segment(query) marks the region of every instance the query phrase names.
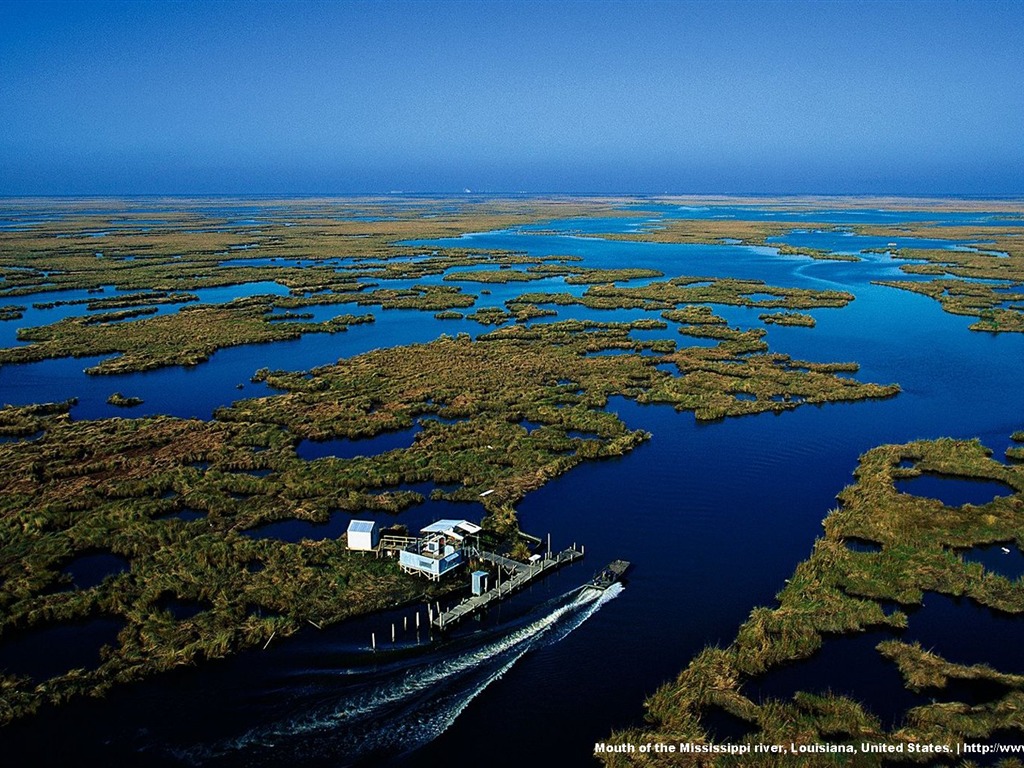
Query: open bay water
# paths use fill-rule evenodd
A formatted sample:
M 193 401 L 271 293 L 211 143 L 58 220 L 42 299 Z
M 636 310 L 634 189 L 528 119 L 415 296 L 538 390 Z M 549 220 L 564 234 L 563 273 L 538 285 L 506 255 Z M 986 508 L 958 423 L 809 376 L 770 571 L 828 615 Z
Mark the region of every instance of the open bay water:
M 646 267 L 677 275 L 741 277 L 784 286 L 848 290 L 857 297 L 847 308 L 812 310 L 817 328 L 768 327 L 771 350 L 809 361 L 858 361 L 860 381 L 899 382 L 904 392 L 890 400 L 820 406 L 700 424 L 690 414 L 613 397 L 608 405 L 632 428 L 648 430 L 653 438 L 622 458 L 584 464 L 529 495 L 518 507 L 523 529 L 542 536 L 550 533 L 555 549 L 577 542 L 586 545 L 587 558 L 521 595 L 524 614 L 510 606 L 477 626 L 470 623 L 449 647 L 399 639 L 399 658 L 367 653 L 370 631 L 382 638 L 400 610 L 320 631 L 309 628 L 294 638 L 229 660 L 174 672 L 113 691 L 106 699 L 79 701 L 5 728 L 0 735 L 10 754 L 34 757 L 36 763 L 175 765 L 433 765 L 453 757 L 518 768 L 529 755 L 551 764 L 590 766 L 594 742 L 642 720 L 642 701 L 709 643 L 728 643 L 752 607 L 770 603 L 796 565 L 807 556 L 837 493 L 850 482 L 859 454 L 878 444 L 944 436 L 979 437 L 1000 457 L 1024 419 L 1024 390 L 1019 386 L 1024 336 L 971 333 L 970 319 L 947 314 L 930 298 L 870 284 L 873 279 L 909 279 L 887 255 L 868 254 L 857 264 L 778 255 L 774 248 L 636 243 L 580 235 L 577 221 L 561 236 L 555 221 L 533 232 L 509 230 L 422 243 L 425 248 L 442 245 L 582 256 L 585 267 Z M 311 334 L 294 341 L 219 350 L 202 366 L 93 378 L 80 372 L 94 360 L 61 360 L 0 368 L 0 391 L 5 402 L 34 402 L 79 396 L 75 418 L 162 413 L 201 418 L 237 398 L 271 393 L 248 379 L 257 368 L 305 369 L 380 347 L 428 341 L 443 333 L 484 333 L 491 329 L 469 321 L 437 321 L 429 313 L 339 305 L 316 310 L 317 316 L 372 311 L 377 321 L 337 335 Z M 933 625 L 971 621 L 970 607 L 931 599 L 909 629 L 924 642 L 944 643 L 971 661 L 970 636 L 942 639 Z M 578 603 L 573 589 L 615 557 L 635 564 L 615 599 Z M 476 306 L 496 306 L 521 291 L 583 291 L 548 278 L 541 282 L 506 285 L 459 284 L 468 291 L 492 290 Z M 429 502 L 395 520 L 418 522 L 424 515 L 478 518 L 480 507 Z M 643 312 L 557 307 L 559 316 L 616 321 L 644 316 Z M 733 325 L 758 328 L 761 309 L 714 306 Z M 113 409 L 103 401 L 114 390 L 146 399 L 137 409 Z M 796 679 L 815 683 L 836 665 L 824 654 L 812 673 Z M 866 689 L 865 701 L 884 710 L 889 691 Z M 672 323 L 664 331 L 636 334 L 687 342 Z M 875 246 L 852 236 L 843 236 L 844 250 Z M 872 655 L 852 641 L 864 667 L 869 678 Z M 1012 620 L 999 635 L 1024 637 Z M 342 531 L 344 521 L 331 519 L 330 531 Z

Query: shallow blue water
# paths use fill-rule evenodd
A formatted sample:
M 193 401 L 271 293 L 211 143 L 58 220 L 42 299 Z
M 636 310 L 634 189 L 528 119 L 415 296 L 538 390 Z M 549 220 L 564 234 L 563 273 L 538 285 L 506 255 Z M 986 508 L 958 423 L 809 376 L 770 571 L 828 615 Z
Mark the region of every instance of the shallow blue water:
M 856 234 L 852 232 L 834 231 L 813 231 L 799 230 L 780 237 L 767 239 L 770 244 L 783 243 L 791 246 L 825 250 L 849 254 L 858 254 L 867 249 L 898 248 L 952 250 L 948 240 L 907 237 L 882 237 Z
M 872 209 L 800 209 L 794 206 L 789 210 L 753 205 L 736 206 L 732 205 L 697 206 L 645 203 L 623 207 L 628 211 L 649 211 L 668 218 L 697 219 L 732 219 L 746 221 L 772 221 L 795 222 L 803 221 L 827 224 L 896 224 L 932 222 L 947 226 L 972 225 L 988 225 L 1001 226 L 1019 224 L 1022 218 L 1017 214 L 1006 212 L 959 212 L 903 211 Z
M 587 546 L 585 566 L 575 566 L 550 581 L 567 589 L 607 562 L 620 557 L 635 563 L 624 592 L 558 642 L 531 649 L 476 695 L 448 728 L 423 749 L 401 758 L 404 765 L 427 765 L 449 753 L 486 755 L 489 766 L 521 766 L 522 752 L 500 746 L 525 739 L 558 765 L 590 766 L 592 746 L 612 730 L 641 722 L 641 701 L 708 643 L 727 643 L 753 606 L 769 603 L 821 532 L 820 523 L 852 476 L 859 454 L 878 444 L 942 436 L 979 437 L 1001 457 L 1024 414 L 1024 388 L 1019 387 L 1024 336 L 970 333 L 970 319 L 948 315 L 929 298 L 870 284 L 873 279 L 906 279 L 895 261 L 875 253 L 854 264 L 778 255 L 773 248 L 635 243 L 504 230 L 420 243 L 424 248 L 442 245 L 583 256 L 582 267 L 650 267 L 672 275 L 735 276 L 785 286 L 847 290 L 857 297 L 846 309 L 814 309 L 815 329 L 768 326 L 766 338 L 773 350 L 811 361 L 858 360 L 860 380 L 901 384 L 904 393 L 890 400 L 825 406 L 698 424 L 690 414 L 613 397 L 609 405 L 630 427 L 651 431 L 653 438 L 623 458 L 581 465 L 528 496 L 519 506 L 523 529 L 542 536 L 550 533 L 556 549 L 577 541 Z M 129 414 L 162 413 L 203 418 L 235 399 L 273 393 L 248 379 L 257 368 L 305 369 L 385 346 L 429 341 L 442 333 L 479 335 L 491 329 L 470 321 L 438 321 L 429 313 L 340 305 L 312 309 L 318 320 L 349 312 L 373 312 L 377 322 L 334 335 L 312 334 L 295 341 L 220 350 L 195 369 L 174 368 L 125 376 L 87 377 L 80 371 L 95 360 L 62 360 L 0 368 L 0 399 L 16 403 L 81 397 L 73 415 L 81 419 L 125 414 L 103 402 L 114 390 L 146 400 Z M 103 755 L 108 732 L 94 725 L 117 712 L 117 734 L 148 758 L 180 764 L 163 746 L 170 736 L 148 736 L 153 709 L 136 704 L 159 701 L 163 712 L 191 712 L 199 689 L 212 702 L 272 718 L 316 709 L 303 697 L 315 675 L 319 697 L 345 675 L 330 666 L 332 639 L 367 628 L 379 619 L 369 618 L 330 635 L 312 634 L 213 668 L 155 679 L 116 693 L 110 703 L 84 702 L 18 727 L 30 735 L 34 727 L 70 729 L 86 754 Z M 239 735 L 246 725 L 230 715 L 196 721 L 184 714 L 170 718 L 176 744 L 208 746 Z M 265 764 L 323 764 L 315 746 L 345 735 L 343 725 L 334 733 L 315 730 L 263 751 Z M 585 291 L 552 277 L 538 282 L 503 285 L 456 283 L 481 297 L 476 307 L 496 306 L 525 291 Z M 429 501 L 399 515 L 357 515 L 417 527 L 439 517 L 480 518 L 481 506 Z M 339 514 L 320 529 L 305 523 L 275 523 L 280 538 L 336 536 L 351 516 Z M 597 311 L 557 306 L 558 319 L 630 320 L 659 315 L 635 310 Z M 907 635 L 928 639 L 931 615 L 949 618 L 942 602 L 929 598 Z M 759 327 L 760 308 L 714 307 L 732 326 Z M 895 707 L 888 684 L 862 693 L 881 713 Z M 689 343 L 672 322 L 663 330 L 635 335 Z M 873 246 L 867 240 L 829 233 L 856 250 Z M 400 432 L 381 439 L 380 448 L 412 438 Z M 837 667 L 828 657 L 816 663 L 824 672 Z M 810 211 L 805 220 L 829 221 Z

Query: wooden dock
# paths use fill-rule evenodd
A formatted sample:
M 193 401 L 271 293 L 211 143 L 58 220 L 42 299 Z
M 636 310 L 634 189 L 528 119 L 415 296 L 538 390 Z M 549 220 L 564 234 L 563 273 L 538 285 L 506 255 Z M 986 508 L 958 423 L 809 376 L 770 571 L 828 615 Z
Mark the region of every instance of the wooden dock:
M 453 627 L 463 619 L 507 597 L 547 573 L 578 560 L 584 556 L 583 550 L 577 550 L 574 546 L 555 554 L 549 554 L 533 563 L 524 563 L 506 558 L 500 555 L 480 550 L 475 553 L 478 558 L 497 566 L 497 575 L 495 587 L 483 593 L 466 598 L 444 612 L 436 612 L 431 619 L 431 626 L 439 630 Z

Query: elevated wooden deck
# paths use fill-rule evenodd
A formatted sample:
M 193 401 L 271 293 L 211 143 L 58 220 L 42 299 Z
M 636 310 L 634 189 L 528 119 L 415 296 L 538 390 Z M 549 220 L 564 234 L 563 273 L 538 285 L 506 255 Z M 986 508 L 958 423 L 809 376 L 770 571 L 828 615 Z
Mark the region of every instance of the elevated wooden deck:
M 494 588 L 483 593 L 466 598 L 448 610 L 434 614 L 431 621 L 432 627 L 441 630 L 453 627 L 463 619 L 512 594 L 545 574 L 577 560 L 583 557 L 583 550 L 577 550 L 575 546 L 555 554 L 551 554 L 533 563 L 522 563 L 490 552 L 482 551 L 474 552 L 477 557 L 498 567 L 498 574 Z M 507 574 L 503 578 L 502 571 Z

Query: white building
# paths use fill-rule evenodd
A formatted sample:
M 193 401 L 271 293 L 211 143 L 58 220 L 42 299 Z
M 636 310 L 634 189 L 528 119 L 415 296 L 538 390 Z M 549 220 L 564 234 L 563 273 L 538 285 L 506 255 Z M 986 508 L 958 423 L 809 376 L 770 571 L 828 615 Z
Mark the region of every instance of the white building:
M 351 520 L 347 529 L 347 541 L 348 549 L 362 551 L 375 551 L 379 543 L 379 532 L 376 521 Z
M 418 540 L 413 544 L 399 552 L 399 561 L 401 569 L 406 572 L 424 575 L 433 580 L 438 580 L 448 572 L 461 566 L 465 560 L 464 553 L 462 549 L 464 540 L 468 536 L 477 534 L 482 530 L 480 526 L 464 520 L 451 520 L 447 519 L 438 521 L 421 529 L 424 538 Z

